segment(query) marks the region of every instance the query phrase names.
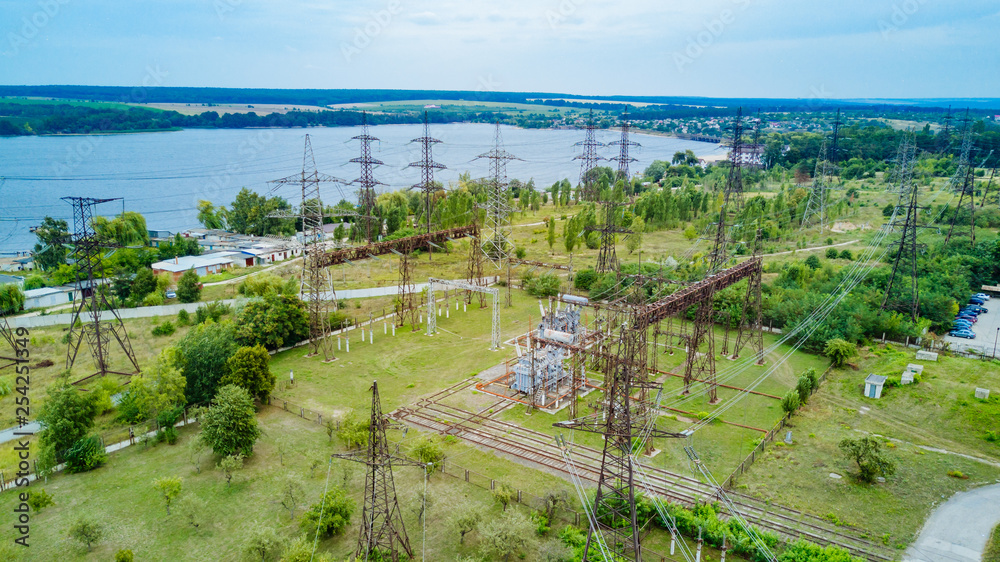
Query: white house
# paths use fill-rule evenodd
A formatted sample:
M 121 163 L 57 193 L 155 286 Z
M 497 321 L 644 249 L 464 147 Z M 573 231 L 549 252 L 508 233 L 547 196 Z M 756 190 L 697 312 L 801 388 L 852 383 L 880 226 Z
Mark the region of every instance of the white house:
M 43 287 L 45 288 L 33 289 L 24 291 L 25 299 L 24 310 L 49 307 L 73 302 L 74 289 L 66 287 Z
M 219 273 L 233 267 L 233 260 L 227 257 L 209 256 L 191 256 L 177 257 L 173 259 L 154 263 L 151 267 L 155 275 L 164 272 L 170 273 L 174 281 L 178 280 L 182 274 L 189 270 L 194 270 L 199 277 Z

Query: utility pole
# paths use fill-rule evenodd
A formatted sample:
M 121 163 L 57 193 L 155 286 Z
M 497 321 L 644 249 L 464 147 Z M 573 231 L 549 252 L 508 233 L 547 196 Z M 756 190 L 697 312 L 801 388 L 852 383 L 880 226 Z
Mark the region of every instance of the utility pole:
M 360 141 L 360 156 L 349 161 L 360 164 L 361 175 L 353 182 L 359 186 L 358 197 L 359 219 L 361 224 L 360 233 L 369 244 L 376 242 L 381 234 L 382 228 L 382 219 L 377 215 L 376 186 L 385 184 L 374 178 L 373 170 L 375 166 L 383 165 L 383 162 L 372 157 L 371 148 L 371 142 L 381 140 L 370 135 L 367 119 L 367 112 L 362 112 L 362 134 L 351 138 Z
M 599 201 L 598 184 L 593 172 L 597 167 L 597 163 L 604 158 L 596 152 L 606 144 L 596 140 L 595 132 L 597 128 L 594 121 L 593 109 L 590 109 L 585 130 L 585 140 L 575 144 L 583 147 L 583 155 L 574 156 L 574 160 L 581 160 L 581 170 L 579 183 L 581 187 L 581 201 Z
M 421 144 L 422 157 L 420 162 L 411 163 L 406 167 L 420 167 L 422 172 L 421 182 L 411 187 L 411 189 L 419 189 L 424 197 L 424 210 L 427 235 L 431 233 L 432 205 L 434 194 L 437 188 L 434 181 L 434 171 L 447 168 L 433 160 L 433 146 L 441 141 L 430 136 L 428 112 L 424 111 L 424 135 L 410 141 Z M 428 245 L 428 255 L 430 261 L 433 246 Z
M 507 285 L 506 290 L 506 307 L 511 306 L 511 289 L 510 285 L 511 271 L 510 257 L 514 250 L 511 234 L 512 232 L 510 218 L 509 189 L 506 168 L 508 162 L 520 159 L 506 151 L 503 146 L 499 119 L 495 124 L 494 147 L 490 152 L 479 155 L 476 159 L 488 159 L 490 163 L 490 176 L 488 180 L 486 214 L 482 240 L 482 247 L 486 257 L 499 269 L 506 268 Z

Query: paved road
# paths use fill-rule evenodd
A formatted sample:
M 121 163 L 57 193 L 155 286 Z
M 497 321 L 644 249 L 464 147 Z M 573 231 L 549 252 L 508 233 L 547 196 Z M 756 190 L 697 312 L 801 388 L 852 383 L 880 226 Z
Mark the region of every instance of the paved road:
M 992 355 L 997 337 L 1000 333 L 1000 299 L 992 299 L 984 305 L 990 312 L 982 314 L 978 317 L 978 322 L 973 325 L 972 330 L 977 337 L 971 340 L 963 338 L 958 338 L 945 335 L 945 340 L 951 344 L 951 348 L 958 351 L 976 350 L 987 355 Z M 997 347 L 997 355 L 1000 356 L 1000 347 Z
M 927 521 L 916 540 L 907 550 L 903 558 L 903 562 L 979 562 L 992 528 L 1000 522 L 1000 484 L 993 485 L 958 493 L 936 509 Z

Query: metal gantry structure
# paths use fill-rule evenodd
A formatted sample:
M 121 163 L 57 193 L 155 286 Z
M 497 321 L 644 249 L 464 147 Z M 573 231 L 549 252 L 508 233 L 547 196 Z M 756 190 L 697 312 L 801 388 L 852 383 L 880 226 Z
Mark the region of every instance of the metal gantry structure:
M 510 218 L 511 208 L 509 201 L 509 185 L 506 168 L 508 162 L 521 159 L 504 150 L 499 120 L 495 123 L 494 148 L 489 152 L 479 155 L 476 159 L 488 159 L 490 163 L 490 175 L 487 181 L 487 196 L 485 221 L 482 231 L 481 246 L 486 258 L 490 260 L 497 269 L 506 269 L 506 293 L 505 306 L 511 307 L 511 270 L 510 257 L 514 251 L 514 245 L 511 236 L 512 231 Z
M 913 169 L 916 157 L 916 147 L 911 135 L 905 134 L 902 139 L 894 176 L 898 184 L 898 201 L 889 226 L 891 230 L 900 232 L 899 240 L 894 243 L 895 250 L 890 252 L 893 268 L 879 312 L 887 310 L 905 310 L 915 321 L 919 311 L 919 298 L 917 270 L 917 228 L 918 211 L 927 208 L 918 206 L 918 190 L 913 181 Z M 899 297 L 893 293 L 894 288 L 899 288 Z M 905 285 L 904 276 L 909 276 L 909 283 Z
M 399 281 L 397 305 L 397 326 L 402 327 L 409 321 L 414 332 L 417 328 L 417 307 L 415 303 L 415 287 L 412 280 L 413 270 L 412 244 L 407 244 L 398 250 L 393 250 L 399 257 Z
M 827 210 L 829 164 L 827 142 L 823 139 L 816 161 L 813 179 L 813 183 L 803 216 L 800 231 L 813 226 L 818 226 L 821 234 L 826 224 Z
M 414 555 L 406 533 L 393 480 L 393 465 L 415 466 L 425 468 L 423 464 L 397 455 L 390 448 L 385 432 L 390 420 L 382 414 L 377 382 L 373 381 L 372 388 L 372 401 L 367 450 L 331 455 L 336 458 L 358 462 L 366 465 L 365 497 L 358 541 L 355 556 L 366 561 L 373 559 L 399 561 L 402 552 L 411 560 Z
M 373 169 L 377 166 L 385 164 L 372 156 L 371 142 L 381 140 L 369 134 L 369 129 L 367 119 L 367 112 L 362 112 L 362 134 L 351 138 L 360 142 L 360 156 L 349 161 L 360 165 L 360 176 L 353 182 L 359 186 L 358 193 L 358 220 L 360 224 L 359 234 L 370 244 L 378 240 L 382 230 L 382 221 L 378 214 L 376 198 L 376 186 L 385 184 L 375 179 Z
M 971 161 L 971 154 L 973 147 L 971 122 L 967 109 L 963 124 L 962 146 L 959 161 L 955 172 L 949 182 L 950 189 L 959 193 L 959 202 L 952 217 L 945 243 L 949 243 L 956 229 L 956 224 L 965 218 L 961 216 L 964 209 L 968 214 L 968 219 L 970 223 L 968 234 L 971 240 L 971 246 L 975 247 L 975 206 L 974 202 L 975 180 L 975 167 Z
M 501 336 L 498 301 L 499 295 L 499 289 L 486 287 L 461 281 L 428 278 L 426 312 L 427 316 L 426 335 L 433 335 L 437 330 L 437 300 L 435 294 L 435 289 L 441 286 L 452 287 L 462 290 L 492 295 L 491 338 L 490 350 L 499 350 L 501 345 Z
M 618 164 L 618 179 L 623 179 L 626 183 L 626 191 L 630 192 L 629 182 L 631 181 L 629 169 L 630 163 L 638 160 L 629 154 L 631 147 L 637 147 L 641 146 L 637 141 L 630 140 L 629 136 L 631 124 L 626 110 L 621 119 L 621 136 L 620 140 L 609 143 L 609 146 L 618 146 L 619 150 L 619 155 L 610 159 Z
M 101 199 L 81 197 L 62 197 L 73 206 L 74 226 L 71 243 L 77 269 L 76 284 L 79 299 L 73 308 L 69 331 L 67 337 L 68 345 L 66 363 L 67 371 L 73 367 L 82 343 L 86 341 L 91 351 L 96 369 L 94 373 L 72 383 L 79 384 L 94 377 L 101 377 L 111 374 L 130 376 L 140 373 L 140 369 L 126 330 L 114 304 L 108 301 L 103 285 L 99 285 L 98 280 L 104 277 L 102 260 L 105 250 L 119 247 L 117 243 L 103 239 L 96 233 L 93 223 L 95 206 L 104 203 L 122 200 L 118 198 Z M 110 363 L 110 345 L 113 338 L 134 370 L 130 372 L 112 370 Z
M 479 233 L 479 226 L 481 210 L 478 204 L 474 202 L 472 210 L 472 228 L 473 232 L 470 236 L 470 242 L 466 273 L 467 282 L 471 285 L 481 286 L 483 276 L 484 254 L 482 247 L 482 242 Z M 475 294 L 481 309 L 485 304 L 485 296 L 483 292 L 471 291 L 466 291 L 466 304 L 472 304 L 473 295 Z
M 301 272 L 300 297 L 308 304 L 310 356 L 322 354 L 325 362 L 335 360 L 332 340 L 328 337 L 331 330 L 329 315 L 336 307 L 336 293 L 328 270 L 324 264 L 325 245 L 324 220 L 324 210 L 320 190 L 320 184 L 342 184 L 343 180 L 318 172 L 309 134 L 305 138 L 302 173 L 269 182 L 277 186 L 299 184 L 301 193 L 301 202 L 298 213 L 286 216 L 300 219 L 302 226 L 303 259 Z
M 579 183 L 581 191 L 580 199 L 584 201 L 597 201 L 600 195 L 597 178 L 594 177 L 594 171 L 597 167 L 599 161 L 605 159 L 598 154 L 598 149 L 606 145 L 596 139 L 596 127 L 592 108 L 589 113 L 585 130 L 585 140 L 575 144 L 583 147 L 583 153 L 573 158 L 581 161 L 581 170 Z
M 423 195 L 426 233 L 431 233 L 432 209 L 434 194 L 437 189 L 434 179 L 435 170 L 441 170 L 447 167 L 433 160 L 433 145 L 443 142 L 430 136 L 428 112 L 424 111 L 424 133 L 421 137 L 415 138 L 410 142 L 420 143 L 422 156 L 419 162 L 410 163 L 407 167 L 419 167 L 422 173 L 420 183 L 414 185 L 410 189 L 419 189 Z

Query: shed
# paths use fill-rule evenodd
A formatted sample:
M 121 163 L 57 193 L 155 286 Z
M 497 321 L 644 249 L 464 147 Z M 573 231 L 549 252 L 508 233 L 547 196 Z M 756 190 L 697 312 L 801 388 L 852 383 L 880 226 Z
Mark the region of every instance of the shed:
M 26 310 L 38 308 L 42 308 L 69 303 L 73 301 L 73 289 L 64 287 L 54 288 L 46 287 L 24 291 L 25 299 L 24 307 Z
M 886 376 L 872 374 L 868 374 L 865 380 L 865 386 L 864 395 L 867 397 L 876 399 L 880 398 L 883 387 L 887 379 Z
M 923 369 L 923 365 L 913 364 L 912 363 L 907 365 L 901 376 L 901 384 L 904 385 L 912 384 L 914 381 L 916 375 L 922 374 Z

